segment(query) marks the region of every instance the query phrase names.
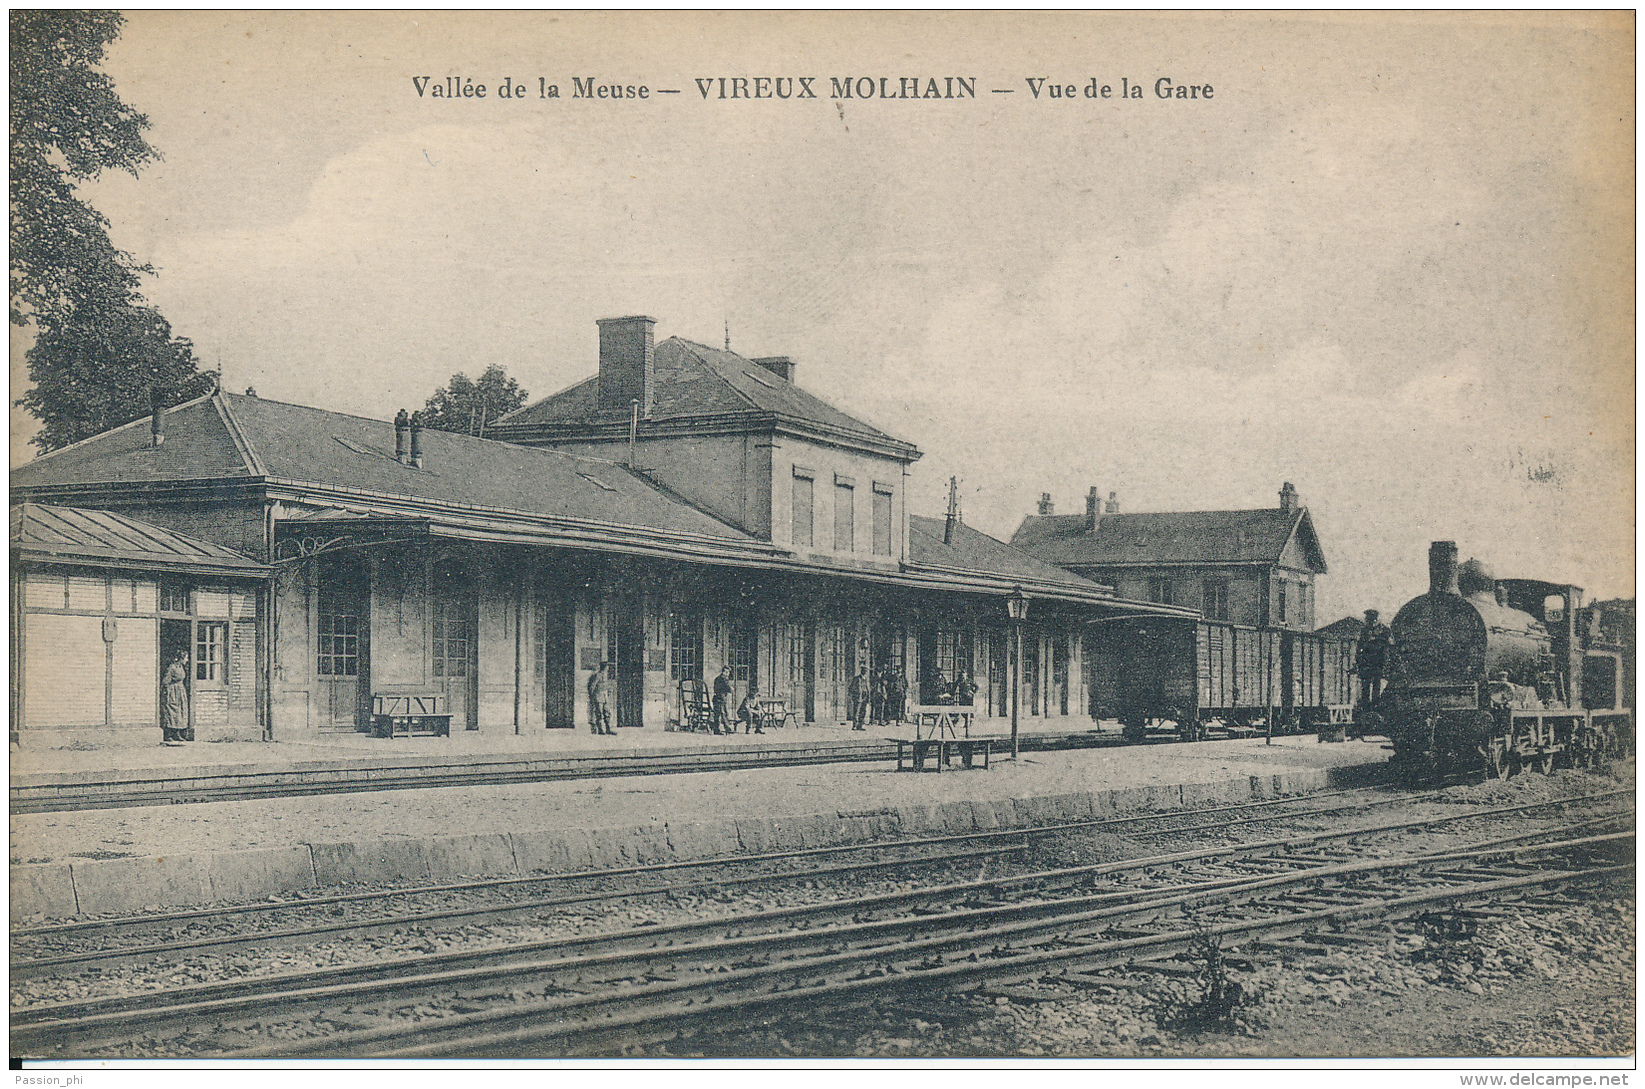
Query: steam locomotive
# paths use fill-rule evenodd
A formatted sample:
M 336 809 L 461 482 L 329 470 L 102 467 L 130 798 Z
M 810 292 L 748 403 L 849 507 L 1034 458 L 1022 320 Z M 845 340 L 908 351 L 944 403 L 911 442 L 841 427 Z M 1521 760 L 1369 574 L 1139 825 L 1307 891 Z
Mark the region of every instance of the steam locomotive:
M 1458 566 L 1456 543 L 1443 540 L 1430 545 L 1430 589 L 1403 606 L 1392 623 L 1394 650 L 1389 686 L 1372 708 L 1355 719 L 1358 733 L 1383 732 L 1392 742 L 1396 767 L 1408 782 L 1479 774 L 1500 778 L 1530 766 L 1548 772 L 1559 766 L 1588 766 L 1632 748 L 1631 685 L 1624 682 L 1631 663 L 1622 647 L 1604 641 L 1595 611 L 1581 608 L 1581 587 L 1524 579 L 1496 579 L 1477 559 Z

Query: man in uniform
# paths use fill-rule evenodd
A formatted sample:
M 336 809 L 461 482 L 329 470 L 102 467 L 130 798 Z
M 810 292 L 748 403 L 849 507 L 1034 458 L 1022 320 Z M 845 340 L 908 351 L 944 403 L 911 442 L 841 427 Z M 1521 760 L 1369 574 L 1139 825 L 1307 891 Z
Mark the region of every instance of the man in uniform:
M 588 693 L 590 701 L 590 722 L 592 732 L 599 735 L 610 735 L 614 734 L 608 697 L 609 680 L 608 675 L 608 663 L 603 660 L 588 682 Z
M 714 679 L 712 702 L 713 719 L 711 725 L 711 732 L 716 735 L 735 733 L 731 718 L 731 699 L 733 691 L 730 668 L 727 664 Z
M 870 693 L 870 683 L 865 669 L 859 668 L 858 672 L 850 681 L 848 687 L 848 699 L 853 730 L 864 730 L 869 708 Z
M 1365 610 L 1363 628 L 1357 644 L 1354 671 L 1359 675 L 1362 707 L 1371 707 L 1380 695 L 1389 663 L 1389 654 L 1392 642 L 1390 629 L 1379 622 L 1379 613 L 1374 609 Z

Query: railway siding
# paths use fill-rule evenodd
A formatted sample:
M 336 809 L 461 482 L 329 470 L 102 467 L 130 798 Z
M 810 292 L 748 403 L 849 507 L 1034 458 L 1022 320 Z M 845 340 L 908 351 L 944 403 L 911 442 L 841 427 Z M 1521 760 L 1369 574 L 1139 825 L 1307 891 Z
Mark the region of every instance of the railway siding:
M 11 909 L 15 920 L 119 913 L 268 898 L 310 887 L 358 883 L 391 884 L 546 871 L 554 872 L 861 843 L 888 836 L 946 834 L 1040 826 L 1191 805 L 1237 803 L 1375 781 L 1387 771 L 1380 749 L 1358 745 L 1342 754 L 1371 762 L 1330 767 L 1285 767 L 1277 772 L 1209 781 L 1039 793 L 1031 786 L 1054 781 L 1123 782 L 1136 776 L 1135 767 L 1111 761 L 1054 775 L 1024 766 L 1014 778 L 987 773 L 879 777 L 872 785 L 878 801 L 885 790 L 951 793 L 951 800 L 912 802 L 867 809 L 572 827 L 523 828 L 504 815 L 492 816 L 487 830 L 454 835 L 378 835 L 247 849 L 12 864 Z M 152 813 L 154 809 L 90 811 L 73 816 L 76 822 Z M 599 800 L 589 798 L 577 823 L 600 819 Z M 834 796 L 848 803 L 867 791 L 841 783 Z M 448 789 L 424 793 L 449 798 L 455 808 L 466 791 Z M 1175 749 L 1188 756 L 1201 746 L 1161 746 L 1162 761 Z M 1286 751 L 1276 745 L 1261 755 L 1281 765 Z M 218 803 L 230 819 L 243 806 L 268 803 Z M 566 818 L 545 807 L 540 819 Z M 706 810 L 698 802 L 690 811 L 697 818 Z

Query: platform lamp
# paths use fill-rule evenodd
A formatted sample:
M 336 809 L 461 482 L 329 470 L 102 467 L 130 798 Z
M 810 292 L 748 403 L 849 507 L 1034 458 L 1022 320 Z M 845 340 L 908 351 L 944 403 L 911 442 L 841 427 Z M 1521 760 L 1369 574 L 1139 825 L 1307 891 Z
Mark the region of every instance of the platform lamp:
M 1006 609 L 1012 625 L 1014 654 L 1013 661 L 1011 697 L 1011 755 L 1014 761 L 1019 753 L 1018 728 L 1018 713 L 1021 680 L 1022 624 L 1027 614 L 1029 601 L 1019 586 L 1015 586 L 1006 600 Z

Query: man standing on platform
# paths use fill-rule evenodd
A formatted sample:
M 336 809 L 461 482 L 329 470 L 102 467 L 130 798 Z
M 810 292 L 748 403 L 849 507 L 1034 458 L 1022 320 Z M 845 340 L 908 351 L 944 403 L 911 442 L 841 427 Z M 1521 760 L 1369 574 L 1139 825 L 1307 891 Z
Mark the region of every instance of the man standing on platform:
M 870 685 L 865 669 L 859 668 L 858 673 L 850 680 L 848 688 L 848 699 L 853 730 L 864 730 L 869 707 Z
M 1380 696 L 1389 663 L 1388 659 L 1392 641 L 1390 629 L 1379 622 L 1379 614 L 1376 609 L 1365 610 L 1363 628 L 1357 644 L 1354 671 L 1359 675 L 1361 691 L 1361 707 L 1370 708 Z
M 735 733 L 731 718 L 731 699 L 733 689 L 729 664 L 720 671 L 714 680 L 712 701 L 713 717 L 711 732 L 716 735 Z
M 907 680 L 900 669 L 892 669 L 890 673 L 887 689 L 887 702 L 886 719 L 888 723 L 896 723 L 904 718 L 907 689 Z
M 588 692 L 590 703 L 590 722 L 592 732 L 598 735 L 614 735 L 611 718 L 608 695 L 609 682 L 607 662 L 602 661 L 588 683 Z

